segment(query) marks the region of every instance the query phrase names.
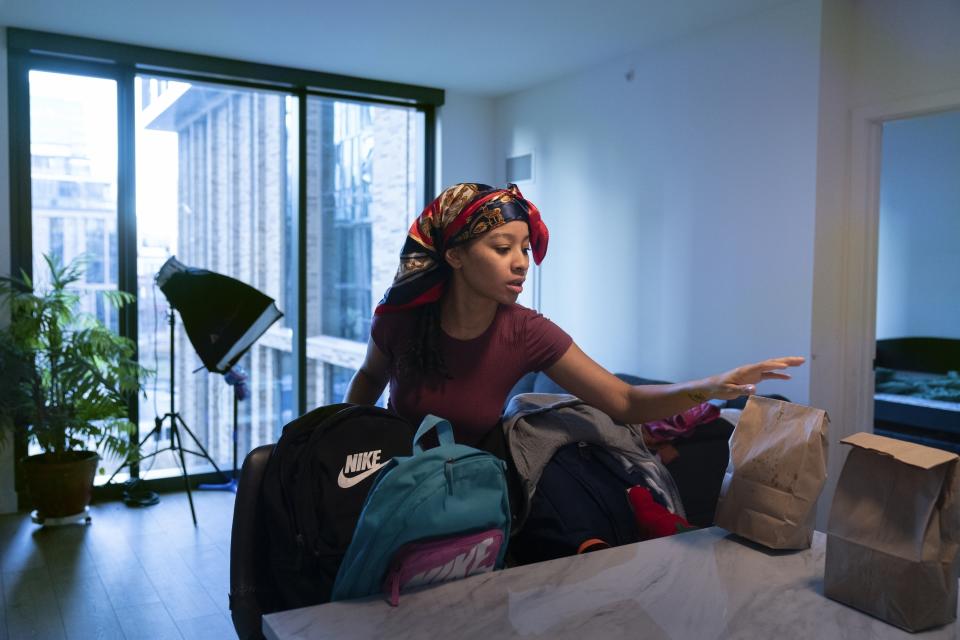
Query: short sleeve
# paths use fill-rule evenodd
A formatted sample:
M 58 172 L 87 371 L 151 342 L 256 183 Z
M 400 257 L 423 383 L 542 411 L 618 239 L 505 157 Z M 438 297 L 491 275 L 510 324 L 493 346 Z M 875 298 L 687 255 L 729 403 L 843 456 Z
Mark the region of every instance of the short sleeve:
M 524 331 L 527 360 L 527 370 L 532 371 L 541 371 L 548 368 L 557 362 L 569 348 L 573 342 L 571 336 L 553 322 L 538 312 L 527 309 L 524 319 Z
M 393 360 L 393 324 L 389 316 L 385 315 L 374 315 L 371 322 L 371 339 L 379 350 L 389 358 Z

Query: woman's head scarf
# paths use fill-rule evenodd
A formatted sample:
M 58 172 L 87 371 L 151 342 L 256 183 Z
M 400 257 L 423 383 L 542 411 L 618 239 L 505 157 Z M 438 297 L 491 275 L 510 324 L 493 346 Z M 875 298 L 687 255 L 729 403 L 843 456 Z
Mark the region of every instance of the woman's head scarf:
M 444 291 L 452 271 L 443 256 L 446 250 L 465 243 L 492 229 L 512 221 L 520 220 L 528 223 L 531 247 L 535 263 L 539 265 L 547 252 L 548 232 L 536 207 L 523 197 L 516 185 L 511 184 L 505 189 L 498 189 L 485 184 L 465 183 L 449 187 L 427 206 L 410 227 L 400 257 L 400 266 L 392 284 L 375 310 L 376 314 L 405 310 L 438 300 Z

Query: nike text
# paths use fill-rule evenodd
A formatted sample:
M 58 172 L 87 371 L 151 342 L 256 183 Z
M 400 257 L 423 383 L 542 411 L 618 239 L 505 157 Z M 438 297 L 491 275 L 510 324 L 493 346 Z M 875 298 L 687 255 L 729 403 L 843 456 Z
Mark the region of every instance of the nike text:
M 382 450 L 376 450 L 357 454 L 347 455 L 346 462 L 344 468 L 344 473 L 353 473 L 379 466 L 380 455 Z

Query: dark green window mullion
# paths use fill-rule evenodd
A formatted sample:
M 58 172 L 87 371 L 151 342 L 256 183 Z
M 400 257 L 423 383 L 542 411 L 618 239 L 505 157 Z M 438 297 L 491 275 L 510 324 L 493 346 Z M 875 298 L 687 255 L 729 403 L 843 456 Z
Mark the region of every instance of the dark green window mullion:
M 32 275 L 32 247 L 30 134 L 29 69 L 25 56 L 20 51 L 10 50 L 8 54 L 9 138 L 10 200 L 11 274 L 18 274 L 22 268 L 28 275 Z
M 295 238 L 295 260 L 297 277 L 296 288 L 296 308 L 293 332 L 294 382 L 294 402 L 297 416 L 306 414 L 307 386 L 307 357 L 306 348 L 307 326 L 307 270 L 306 266 L 307 250 L 306 232 L 307 228 L 307 183 L 308 169 L 307 162 L 308 96 L 306 90 L 301 89 L 296 92 L 298 99 L 298 204 L 294 228 Z
M 31 161 L 29 145 L 29 134 L 30 128 L 28 67 L 24 56 L 20 51 L 8 50 L 8 91 L 10 199 L 10 231 L 11 255 L 10 274 L 17 275 L 22 267 L 28 275 L 32 275 L 31 204 Z M 26 438 L 21 435 L 13 438 L 14 484 L 18 496 L 24 495 L 24 474 L 19 461 L 27 456 L 28 444 Z
M 333 91 L 326 91 L 316 88 L 309 88 L 306 93 L 310 96 L 329 99 L 344 103 L 350 103 L 363 106 L 378 105 L 408 108 L 420 108 L 421 103 L 408 100 L 385 98 L 387 97 L 359 96 Z
M 425 208 L 436 196 L 436 144 L 437 140 L 436 131 L 436 107 L 432 106 L 423 106 L 419 108 L 424 114 L 424 187 L 424 201 L 421 205 Z
M 31 70 L 118 80 L 120 70 L 117 65 L 109 62 L 100 62 L 81 60 L 77 60 L 46 55 L 29 53 L 21 50 L 12 50 L 23 57 L 27 73 Z
M 121 67 L 117 79 L 118 170 L 117 183 L 118 289 L 134 295 L 134 302 L 123 307 L 119 318 L 120 334 L 133 341 L 134 345 L 138 345 L 138 314 L 136 200 L 136 187 L 135 120 L 136 116 L 135 95 L 135 70 L 130 67 Z M 129 420 L 135 425 L 139 425 L 139 394 L 131 398 L 128 407 Z M 130 469 L 131 478 L 139 476 L 139 465 L 134 462 Z M 134 444 L 140 439 L 136 429 L 130 436 Z M 135 357 L 139 359 L 138 349 Z

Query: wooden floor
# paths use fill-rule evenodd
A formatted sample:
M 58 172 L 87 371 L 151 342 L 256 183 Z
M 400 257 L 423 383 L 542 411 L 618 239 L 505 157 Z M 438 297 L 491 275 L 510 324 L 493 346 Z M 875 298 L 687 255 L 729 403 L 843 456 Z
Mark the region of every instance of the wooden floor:
M 228 609 L 229 549 L 234 494 L 225 490 L 193 493 L 199 526 L 194 528 L 185 494 L 163 494 L 158 505 L 136 509 L 117 502 L 91 505 L 91 524 L 44 528 L 32 523 L 27 515 L 0 515 L 0 640 L 77 638 L 176 639 L 203 639 L 236 638 Z

